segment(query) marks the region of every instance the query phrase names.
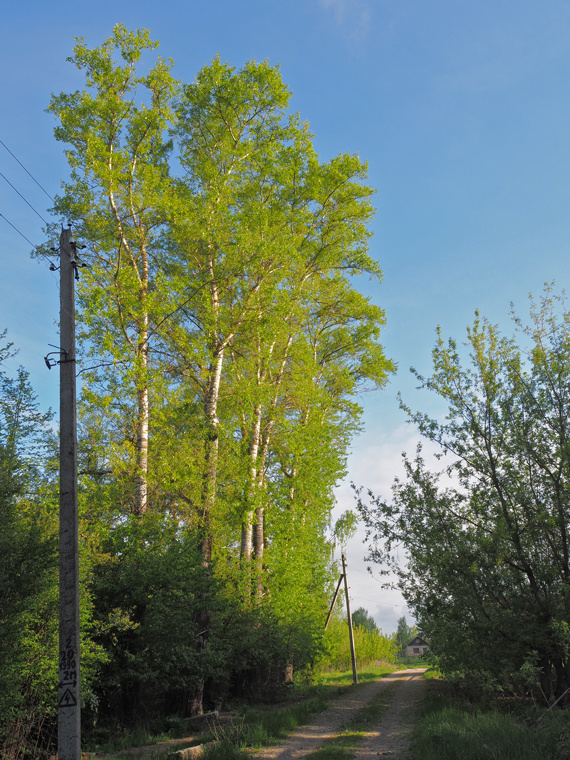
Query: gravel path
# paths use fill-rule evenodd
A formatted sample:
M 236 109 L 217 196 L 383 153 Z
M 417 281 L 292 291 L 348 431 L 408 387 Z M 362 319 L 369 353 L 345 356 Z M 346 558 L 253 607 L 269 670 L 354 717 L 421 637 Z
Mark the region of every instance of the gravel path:
M 411 669 L 393 673 L 378 681 L 354 688 L 349 693 L 338 698 L 338 702 L 315 717 L 311 724 L 300 728 L 290 734 L 287 740 L 276 746 L 263 748 L 252 753 L 255 760 L 296 760 L 304 757 L 317 749 L 326 740 L 331 738 L 361 709 L 384 688 L 391 683 L 398 682 L 394 697 L 390 706 L 384 714 L 376 730 L 368 732 L 365 739 L 358 749 L 357 760 L 368 760 L 372 757 L 385 755 L 395 759 L 404 756 L 408 749 L 408 734 L 416 714 L 423 684 L 421 677 L 425 669 Z

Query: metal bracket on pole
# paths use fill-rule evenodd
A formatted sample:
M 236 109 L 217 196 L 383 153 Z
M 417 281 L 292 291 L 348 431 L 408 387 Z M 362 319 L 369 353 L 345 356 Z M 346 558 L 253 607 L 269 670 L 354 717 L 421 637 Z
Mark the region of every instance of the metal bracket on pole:
M 49 343 L 48 345 L 58 350 L 57 351 L 51 352 L 44 356 L 44 361 L 49 371 L 53 367 L 60 364 L 76 360 L 67 358 L 69 352 L 62 348 Z M 62 352 L 65 355 L 65 359 L 56 360 L 51 358 L 49 358 L 58 352 L 61 357 Z

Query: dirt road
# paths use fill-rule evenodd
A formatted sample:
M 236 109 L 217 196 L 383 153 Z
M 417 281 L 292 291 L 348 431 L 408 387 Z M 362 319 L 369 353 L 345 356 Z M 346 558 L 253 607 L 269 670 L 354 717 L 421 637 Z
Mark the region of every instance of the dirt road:
M 388 756 L 393 760 L 405 757 L 409 749 L 409 733 L 417 716 L 424 685 L 422 675 L 425 669 L 418 668 L 395 672 L 376 682 L 356 687 L 349 695 L 343 695 L 329 708 L 315 717 L 310 725 L 297 729 L 281 744 L 252 752 L 253 760 L 296 760 L 303 758 L 316 750 L 325 741 L 334 737 L 351 718 L 382 690 L 393 684 L 398 685 L 391 692 L 392 696 L 389 707 L 382 715 L 378 725 L 371 728 L 361 743 L 355 756 L 356 760 L 369 760 L 384 755 Z

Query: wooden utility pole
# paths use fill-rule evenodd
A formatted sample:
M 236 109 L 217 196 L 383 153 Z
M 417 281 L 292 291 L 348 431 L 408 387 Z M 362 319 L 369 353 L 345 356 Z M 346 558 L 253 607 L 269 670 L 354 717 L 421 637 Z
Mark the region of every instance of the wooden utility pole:
M 81 760 L 80 688 L 78 514 L 77 483 L 76 385 L 74 279 L 77 275 L 77 268 L 75 244 L 70 240 L 71 229 L 62 229 L 60 240 L 60 465 L 59 574 L 59 676 L 58 699 L 58 760 Z
M 327 630 L 334 608 L 340 589 L 340 585 L 345 575 L 341 574 L 339 578 L 333 598 L 330 607 L 328 615 L 326 620 L 324 629 Z
M 344 582 L 348 624 L 349 632 L 349 636 L 353 675 L 353 683 L 357 685 L 358 681 L 356 664 L 356 660 L 352 622 L 349 598 L 347 577 L 346 568 L 346 561 L 345 554 L 341 553 Z

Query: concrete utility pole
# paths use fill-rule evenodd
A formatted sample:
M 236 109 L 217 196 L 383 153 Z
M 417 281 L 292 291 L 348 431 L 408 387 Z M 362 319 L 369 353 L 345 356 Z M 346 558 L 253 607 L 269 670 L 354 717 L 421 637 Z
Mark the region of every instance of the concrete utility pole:
M 75 322 L 74 279 L 77 275 L 76 251 L 74 243 L 70 241 L 71 229 L 62 229 L 60 240 L 60 513 L 59 538 L 60 557 L 59 562 L 59 677 L 58 700 L 58 760 L 81 760 L 80 689 L 78 521 L 76 401 Z
M 346 561 L 345 554 L 341 553 L 344 582 L 348 624 L 349 632 L 349 636 L 353 675 L 353 683 L 357 685 L 358 681 L 356 664 L 356 660 L 352 622 L 349 598 L 346 568 Z

